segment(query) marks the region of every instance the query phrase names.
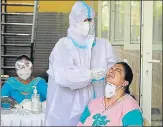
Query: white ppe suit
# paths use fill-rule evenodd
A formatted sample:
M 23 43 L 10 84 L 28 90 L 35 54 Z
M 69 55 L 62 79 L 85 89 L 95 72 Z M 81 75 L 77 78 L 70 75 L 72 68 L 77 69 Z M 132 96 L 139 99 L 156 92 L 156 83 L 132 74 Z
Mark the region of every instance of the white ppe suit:
M 90 74 L 90 70 L 96 68 L 104 68 L 105 70 L 109 69 L 113 65 L 114 65 L 116 61 L 111 44 L 105 40 L 99 38 L 95 38 L 95 42 L 93 41 L 88 41 L 88 36 L 82 35 L 81 31 L 78 30 L 76 26 L 88 18 L 94 18 L 94 14 L 93 10 L 87 5 L 83 2 L 78 1 L 74 5 L 71 11 L 69 18 L 69 22 L 70 26 L 68 29 L 67 37 L 61 38 L 56 44 L 50 55 L 49 60 L 49 68 L 47 72 L 49 76 L 48 81 L 47 101 L 45 121 L 45 126 L 75 126 L 79 121 L 81 115 L 85 107 L 91 99 L 92 95 L 92 90 L 91 83 L 92 79 Z

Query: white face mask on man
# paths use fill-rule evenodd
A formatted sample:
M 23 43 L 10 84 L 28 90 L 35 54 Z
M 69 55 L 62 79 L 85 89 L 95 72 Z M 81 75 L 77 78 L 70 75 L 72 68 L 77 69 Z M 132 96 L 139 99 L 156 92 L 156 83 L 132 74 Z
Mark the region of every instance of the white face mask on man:
M 94 23 L 89 22 L 87 21 L 88 22 L 77 23 L 76 28 L 78 30 L 78 34 L 79 33 L 84 36 L 93 35 L 94 35 L 95 32 L 94 27 Z
M 122 88 L 120 89 L 116 92 L 116 89 L 120 88 L 121 86 L 118 86 L 118 87 L 110 83 L 107 83 L 106 87 L 105 88 L 105 97 L 107 98 L 111 98 L 115 96 L 123 87 L 123 85 Z
M 78 34 L 79 33 L 84 36 L 87 36 L 89 31 L 89 23 L 87 22 L 83 22 L 81 23 L 77 23 L 76 28 L 78 30 Z
M 17 73 L 18 77 L 22 79 L 22 80 L 26 80 L 31 76 L 32 70 L 29 68 L 24 68 L 16 71 L 18 72 Z

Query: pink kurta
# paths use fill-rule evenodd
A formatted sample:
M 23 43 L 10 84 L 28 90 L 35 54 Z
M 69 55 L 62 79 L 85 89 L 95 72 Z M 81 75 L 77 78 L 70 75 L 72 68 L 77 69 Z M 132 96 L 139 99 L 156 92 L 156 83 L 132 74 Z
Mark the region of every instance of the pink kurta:
M 118 103 L 109 109 L 107 110 L 105 110 L 104 103 L 104 97 L 95 99 L 96 100 L 92 100 L 86 108 L 82 115 L 79 124 L 78 122 L 78 126 L 115 126 L 132 125 L 142 125 L 143 121 L 142 114 L 140 110 L 139 106 L 136 100 L 134 99 L 129 95 L 127 96 L 126 96 Z M 136 120 L 133 120 L 134 119 Z

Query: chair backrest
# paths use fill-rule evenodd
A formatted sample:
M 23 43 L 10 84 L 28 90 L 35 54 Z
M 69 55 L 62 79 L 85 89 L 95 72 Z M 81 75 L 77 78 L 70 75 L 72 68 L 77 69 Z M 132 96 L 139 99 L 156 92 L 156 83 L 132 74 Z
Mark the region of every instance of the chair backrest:
M 150 125 L 147 119 L 144 118 L 143 126 L 150 126 Z

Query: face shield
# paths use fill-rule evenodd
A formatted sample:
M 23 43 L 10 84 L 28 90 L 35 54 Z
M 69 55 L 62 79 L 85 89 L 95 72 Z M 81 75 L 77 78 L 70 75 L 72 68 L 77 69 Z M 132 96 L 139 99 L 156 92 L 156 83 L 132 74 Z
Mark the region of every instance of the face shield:
M 17 61 L 16 60 L 15 67 L 18 71 L 19 70 L 25 68 L 32 68 L 32 66 L 33 66 L 31 61 L 24 59 L 22 59 Z
M 21 60 L 16 61 L 15 66 L 17 75 L 19 75 L 17 76 L 23 80 L 27 80 L 31 75 L 32 71 L 32 69 L 31 69 L 33 65 L 31 61 L 25 59 L 21 59 Z
M 88 35 L 95 35 L 95 24 L 94 19 L 88 19 L 89 24 L 89 28 Z

